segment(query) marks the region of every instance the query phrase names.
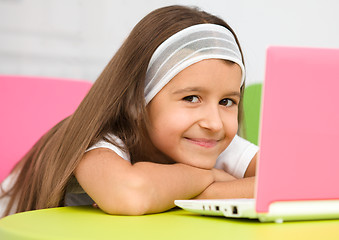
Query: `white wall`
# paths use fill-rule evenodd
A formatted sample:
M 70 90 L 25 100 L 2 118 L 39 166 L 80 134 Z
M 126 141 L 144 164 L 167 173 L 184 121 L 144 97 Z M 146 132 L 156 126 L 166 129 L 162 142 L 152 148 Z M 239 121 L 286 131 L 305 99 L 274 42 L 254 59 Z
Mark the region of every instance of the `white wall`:
M 259 82 L 264 79 L 265 51 L 268 45 L 286 45 L 339 48 L 339 0 L 282 0 L 278 1 L 270 0 L 183 0 L 179 1 L 167 0 L 151 0 L 145 1 L 131 0 L 5 0 L 0 0 L 0 74 L 36 75 L 84 79 L 94 81 L 135 24 L 145 15 L 152 10 L 159 7 L 174 4 L 196 5 L 223 18 L 236 30 L 245 54 L 248 73 L 248 83 Z

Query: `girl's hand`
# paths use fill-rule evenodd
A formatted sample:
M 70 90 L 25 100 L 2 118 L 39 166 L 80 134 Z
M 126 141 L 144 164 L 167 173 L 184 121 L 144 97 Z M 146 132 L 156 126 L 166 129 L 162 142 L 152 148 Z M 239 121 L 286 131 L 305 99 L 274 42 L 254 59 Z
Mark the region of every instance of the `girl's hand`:
M 231 181 L 236 179 L 235 177 L 228 173 L 223 170 L 214 168 L 212 169 L 212 173 L 214 177 L 214 182 L 218 182 Z
M 218 199 L 241 198 L 253 198 L 254 196 L 255 182 L 255 177 L 250 177 L 246 178 L 238 179 L 231 181 L 224 181 L 214 182 L 199 195 L 194 198 L 198 199 Z

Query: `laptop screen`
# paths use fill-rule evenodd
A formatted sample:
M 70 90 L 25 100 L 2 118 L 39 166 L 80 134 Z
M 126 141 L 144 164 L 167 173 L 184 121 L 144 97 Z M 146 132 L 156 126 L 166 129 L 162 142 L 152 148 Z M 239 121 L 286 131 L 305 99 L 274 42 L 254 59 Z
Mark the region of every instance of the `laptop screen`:
M 339 139 L 339 49 L 328 49 L 281 47 L 272 47 L 267 50 L 266 75 L 263 88 L 263 96 L 260 139 L 260 155 L 257 172 L 257 183 L 256 208 L 257 212 L 267 212 L 270 203 L 278 201 L 339 199 L 339 189 L 336 185 L 339 181 L 339 159 L 337 150 Z

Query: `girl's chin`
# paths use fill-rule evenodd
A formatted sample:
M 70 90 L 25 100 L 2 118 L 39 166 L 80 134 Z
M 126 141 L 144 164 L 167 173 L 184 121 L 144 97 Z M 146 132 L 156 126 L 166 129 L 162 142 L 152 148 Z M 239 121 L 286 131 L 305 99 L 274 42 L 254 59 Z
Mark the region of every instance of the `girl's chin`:
M 211 163 L 205 162 L 200 163 L 198 162 L 199 163 L 192 161 L 193 162 L 185 161 L 177 161 L 177 163 L 181 163 L 194 167 L 202 169 L 211 170 L 215 165 L 216 161 L 211 161 Z

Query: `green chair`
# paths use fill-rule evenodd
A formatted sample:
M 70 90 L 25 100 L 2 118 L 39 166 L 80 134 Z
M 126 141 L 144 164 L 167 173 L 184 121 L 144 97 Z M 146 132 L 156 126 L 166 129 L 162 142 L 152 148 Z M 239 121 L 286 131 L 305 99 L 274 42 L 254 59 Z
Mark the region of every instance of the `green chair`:
M 260 122 L 261 99 L 262 87 L 262 83 L 257 83 L 259 84 L 254 84 L 250 85 L 245 88 L 243 100 L 244 114 L 243 122 L 244 130 L 244 137 L 249 141 L 257 145 L 258 145 L 259 130 Z

